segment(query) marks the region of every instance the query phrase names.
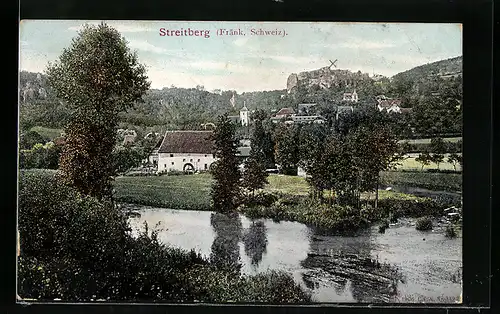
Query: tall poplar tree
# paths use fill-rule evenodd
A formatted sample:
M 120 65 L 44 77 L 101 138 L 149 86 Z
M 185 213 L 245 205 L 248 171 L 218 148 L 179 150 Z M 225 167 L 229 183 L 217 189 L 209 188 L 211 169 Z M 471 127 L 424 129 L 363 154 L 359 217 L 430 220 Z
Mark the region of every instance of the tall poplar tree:
M 266 171 L 266 161 L 264 149 L 265 141 L 265 132 L 263 126 L 263 121 L 266 117 L 262 111 L 258 110 L 253 116 L 254 125 L 251 140 L 251 147 L 250 154 L 245 163 L 245 168 L 243 174 L 243 186 L 254 195 L 255 190 L 261 189 L 268 183 L 267 178 L 268 175 Z
M 112 151 L 116 141 L 116 130 L 119 113 L 128 109 L 141 99 L 150 86 L 147 79 L 145 67 L 139 63 L 137 55 L 128 48 L 126 40 L 114 29 L 102 22 L 99 26 L 86 25 L 73 40 L 70 46 L 64 50 L 57 61 L 49 65 L 46 71 L 49 83 L 58 97 L 71 111 L 70 123 L 65 127 L 66 141 L 60 160 L 60 167 L 64 181 L 73 186 L 82 193 L 102 199 L 112 198 L 112 179 L 115 174 L 112 159 Z
M 212 186 L 211 195 L 214 209 L 218 212 L 225 213 L 231 212 L 235 210 L 238 204 L 238 198 L 240 195 L 240 186 L 241 174 L 239 168 L 239 161 L 237 155 L 238 142 L 235 135 L 236 130 L 234 124 L 228 119 L 227 114 L 219 116 L 217 125 L 213 133 L 213 137 L 215 148 L 215 156 L 216 160 L 213 164 L 212 169 L 212 174 L 214 181 Z

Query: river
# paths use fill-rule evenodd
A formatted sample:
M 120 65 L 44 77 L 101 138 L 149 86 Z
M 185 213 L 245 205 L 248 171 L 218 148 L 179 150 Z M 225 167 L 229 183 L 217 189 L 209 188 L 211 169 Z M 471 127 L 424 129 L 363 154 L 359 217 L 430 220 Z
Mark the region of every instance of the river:
M 130 218 L 130 223 L 135 233 L 146 221 L 150 228 L 158 224 L 160 240 L 167 244 L 189 250 L 193 249 L 207 257 L 222 254 L 222 258 L 238 260 L 243 264 L 242 273 L 255 274 L 269 269 L 283 270 L 291 274 L 299 284 L 310 290 L 315 302 L 360 302 L 364 303 L 399 302 L 455 303 L 461 292 L 462 244 L 461 238 L 449 239 L 444 236 L 444 225 L 436 226 L 432 232 L 416 231 L 412 219 L 402 219 L 396 224 L 391 224 L 384 234 L 379 233 L 376 225 L 353 234 L 334 235 L 316 232 L 314 228 L 295 222 L 274 222 L 268 219 L 251 220 L 243 216 L 231 218 L 205 211 L 193 211 L 143 207 L 135 207 L 141 216 Z M 215 247 L 223 247 L 223 252 L 215 251 Z

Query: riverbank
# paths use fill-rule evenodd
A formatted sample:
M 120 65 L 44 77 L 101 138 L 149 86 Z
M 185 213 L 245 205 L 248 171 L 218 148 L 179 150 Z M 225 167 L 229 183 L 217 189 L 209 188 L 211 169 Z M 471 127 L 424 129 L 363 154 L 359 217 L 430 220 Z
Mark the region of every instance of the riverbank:
M 437 218 L 432 231 L 420 231 L 415 228 L 417 218 L 402 218 L 390 225 L 386 232 L 380 234 L 376 225 L 353 232 L 328 233 L 301 223 L 284 221 L 276 222 L 271 219 L 250 219 L 244 215 L 239 215 L 239 219 L 228 219 L 219 217 L 214 225 L 213 213 L 205 211 L 192 211 L 146 207 L 136 207 L 142 215 L 130 219 L 132 227 L 140 227 L 146 222 L 151 226 L 159 224 L 159 240 L 172 245 L 194 250 L 204 256 L 222 253 L 214 243 L 224 243 L 226 258 L 239 259 L 242 265 L 241 272 L 248 275 L 256 275 L 268 270 L 279 269 L 291 274 L 297 283 L 312 292 L 313 302 L 404 302 L 404 300 L 426 298 L 429 303 L 440 302 L 440 297 L 455 298 L 460 294 L 461 238 L 448 238 L 445 233 L 446 223 Z M 398 292 L 394 296 L 394 286 Z
M 363 206 L 360 211 L 349 207 L 316 203 L 311 201 L 308 197 L 309 188 L 304 178 L 295 176 L 271 175 L 268 178 L 269 183 L 259 195 L 263 203 L 250 206 L 241 205 L 238 211 L 250 218 L 268 218 L 278 221 L 294 221 L 321 228 L 332 230 L 355 230 L 369 225 L 390 217 L 401 217 L 408 216 L 413 217 L 432 216 L 436 217 L 444 215 L 444 210 L 449 204 L 426 198 L 393 191 L 380 190 L 378 208 L 373 208 L 374 193 L 363 193 L 362 198 Z M 116 202 L 167 208 L 208 211 L 212 210 L 210 203 L 210 190 L 213 178 L 208 174 L 197 174 L 193 175 L 137 177 L 120 177 L 115 180 Z M 429 180 L 432 176 L 428 176 L 421 181 Z M 416 178 L 408 176 L 403 178 Z
M 209 173 L 202 174 L 171 176 L 127 176 L 117 177 L 114 183 L 115 197 L 118 202 L 170 208 L 200 210 L 210 210 L 210 190 L 213 181 Z M 460 174 L 448 173 L 408 172 L 391 171 L 381 173 L 381 186 L 392 186 L 418 188 L 454 193 L 461 191 L 462 179 Z M 268 178 L 269 183 L 265 186 L 263 193 L 278 193 L 283 195 L 300 196 L 307 196 L 309 192 L 309 187 L 304 177 L 279 175 L 271 174 Z M 398 198 L 405 199 L 413 197 L 409 192 L 397 193 L 379 190 L 379 199 L 390 198 Z M 364 197 L 373 199 L 374 195 L 365 193 Z
M 83 196 L 74 189 L 58 180 L 56 171 L 37 170 L 21 170 L 19 174 L 19 222 L 20 254 L 18 258 L 18 293 L 21 298 L 42 301 L 60 300 L 64 302 L 87 302 L 96 300 L 138 302 L 209 303 L 234 302 L 252 303 L 256 302 L 305 304 L 311 301 L 310 294 L 296 283 L 290 274 L 274 269 L 254 276 L 241 274 L 238 268 L 221 267 L 220 260 L 199 255 L 194 251 L 169 245 L 158 240 L 158 232 L 141 224 L 133 237 L 130 232 L 131 226 L 128 218 L 108 203 L 103 203 L 93 197 Z

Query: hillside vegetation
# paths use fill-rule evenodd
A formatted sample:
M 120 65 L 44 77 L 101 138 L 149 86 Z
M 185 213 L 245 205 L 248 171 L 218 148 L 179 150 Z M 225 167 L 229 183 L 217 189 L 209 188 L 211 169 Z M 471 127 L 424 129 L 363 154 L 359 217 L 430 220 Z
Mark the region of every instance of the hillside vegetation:
M 292 93 L 287 93 L 287 82 L 283 82 L 283 90 L 237 93 L 229 90 L 206 91 L 202 85 L 187 89 L 174 86 L 149 90 L 136 107 L 120 115 L 121 125 L 125 129 L 134 126 L 142 128 L 144 132 L 164 131 L 165 129 L 202 129 L 201 124 L 215 121 L 215 117 L 226 112 L 231 115 L 237 115 L 244 102 L 250 110 L 262 109 L 271 114 L 284 107 L 297 108 L 298 103 L 318 103 L 318 113 L 327 117 L 335 117 L 336 105 L 352 105 L 342 100 L 343 92 L 352 92 L 355 87 L 360 100 L 354 107 L 376 106 L 375 96 L 383 94 L 389 97 L 401 98 L 403 101 L 401 106 L 413 108 L 413 112 L 405 117 L 399 117 L 399 124 L 410 125 L 419 136 L 428 136 L 433 134 L 461 134 L 462 77 L 447 77 L 442 75 L 461 71 L 462 57 L 448 59 L 420 66 L 395 75 L 391 78 L 379 78 L 376 80 L 361 72 L 351 72 L 343 69 L 341 75 L 335 70 L 323 73 L 319 70 L 311 71 L 312 74 L 298 74 L 302 79 Z M 33 126 L 63 128 L 71 112 L 56 97 L 47 83 L 46 75 L 38 73 L 20 72 L 20 130 L 29 130 Z M 229 99 L 235 94 L 235 106 L 233 107 Z M 327 87 L 320 87 L 322 80 L 328 83 Z M 319 78 L 314 76 L 317 71 L 321 72 Z

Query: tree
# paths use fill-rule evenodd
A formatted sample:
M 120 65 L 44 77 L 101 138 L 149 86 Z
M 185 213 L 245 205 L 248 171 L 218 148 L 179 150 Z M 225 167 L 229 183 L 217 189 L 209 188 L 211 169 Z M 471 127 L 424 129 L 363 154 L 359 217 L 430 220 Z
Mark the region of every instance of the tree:
M 416 161 L 421 164 L 421 170 L 423 171 L 424 166 L 425 166 L 430 164 L 432 160 L 430 154 L 427 152 L 422 152 L 415 158 L 415 162 Z
M 326 138 L 328 135 L 328 129 L 322 125 L 314 124 L 306 125 L 300 130 L 299 137 L 299 166 L 304 169 L 308 175 L 306 179 L 308 182 L 312 190 L 313 199 L 318 197 L 321 199 L 323 196 L 323 191 L 327 188 L 325 174 L 325 166 L 323 158 L 324 148 Z
M 117 147 L 113 152 L 113 162 L 115 171 L 117 174 L 121 174 L 125 173 L 132 168 L 139 166 L 143 158 L 143 153 L 142 149 L 135 148 L 131 147 Z
M 431 154 L 431 161 L 437 165 L 438 170 L 439 170 L 439 166 L 441 162 L 442 163 L 444 159 L 444 155 L 439 153 L 435 153 Z
M 243 187 L 249 191 L 254 195 L 255 190 L 261 189 L 268 183 L 267 178 L 265 154 L 264 155 L 265 132 L 262 124 L 262 120 L 265 119 L 265 113 L 258 110 L 253 115 L 254 123 L 251 141 L 251 148 L 249 157 L 245 163 L 245 169 L 243 173 L 243 179 L 242 183 Z
M 111 185 L 112 178 L 115 174 L 112 159 L 112 153 L 115 142 L 119 113 L 131 108 L 143 96 L 151 85 L 147 80 L 145 67 L 139 63 L 136 53 L 131 52 L 125 39 L 114 29 L 102 22 L 99 26 L 86 25 L 72 42 L 70 47 L 65 49 L 56 62 L 48 65 L 47 74 L 49 83 L 57 95 L 71 111 L 70 120 L 65 129 L 66 141 L 60 162 L 60 167 L 64 181 L 73 186 L 80 192 L 102 199 L 112 199 Z
M 462 156 L 457 154 L 458 153 L 453 153 L 449 155 L 447 161 L 450 163 L 452 163 L 455 171 L 457 170 L 456 168 L 457 164 L 462 164 Z
M 431 139 L 430 145 L 430 149 L 431 153 L 438 154 L 443 154 L 447 152 L 447 146 L 442 137 L 435 137 Z
M 250 191 L 253 197 L 255 191 L 263 188 L 268 182 L 267 177 L 268 175 L 263 161 L 264 157 L 263 153 L 251 150 L 249 158 L 245 161 L 245 166 L 242 177 L 242 187 Z
M 274 140 L 275 142 L 275 157 L 276 161 L 281 167 L 283 174 L 292 174 L 296 173 L 299 160 L 298 137 L 298 127 L 294 125 L 287 125 L 283 123 L 279 125 L 276 131 Z
M 214 209 L 218 212 L 225 213 L 234 211 L 238 204 L 238 198 L 240 195 L 240 184 L 241 174 L 239 168 L 239 161 L 236 155 L 237 153 L 238 142 L 235 136 L 235 125 L 228 119 L 227 114 L 219 116 L 217 125 L 212 136 L 214 141 L 215 155 L 216 160 L 213 164 L 212 169 L 212 174 L 214 181 L 212 186 L 211 195 Z
M 376 194 L 375 203 L 376 208 L 378 201 L 378 189 L 380 172 L 387 170 L 403 158 L 399 153 L 400 149 L 398 143 L 397 138 L 389 127 L 370 128 L 362 126 L 351 132 L 347 138 L 347 144 L 352 153 L 352 157 L 358 176 L 356 183 L 356 190 L 358 195 L 356 200 L 359 202 L 360 192 L 366 192 L 375 190 Z

